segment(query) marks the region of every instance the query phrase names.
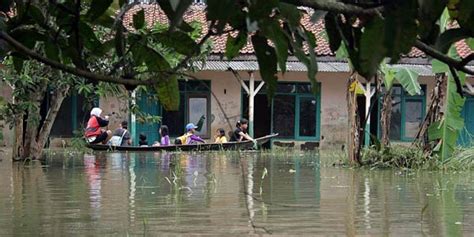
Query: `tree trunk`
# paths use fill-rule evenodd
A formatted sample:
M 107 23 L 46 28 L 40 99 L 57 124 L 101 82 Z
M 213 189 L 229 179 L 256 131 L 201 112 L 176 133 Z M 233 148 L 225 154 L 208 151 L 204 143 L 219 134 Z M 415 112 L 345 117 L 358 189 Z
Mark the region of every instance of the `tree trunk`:
M 15 160 L 19 160 L 23 158 L 24 156 L 23 143 L 24 145 L 24 128 L 23 124 L 24 118 L 23 120 L 24 114 L 20 113 L 15 116 L 14 121 L 14 129 L 15 139 L 13 144 L 12 159 Z
M 32 145 L 31 151 L 33 155 L 32 159 L 37 159 L 42 153 L 46 143 L 51 131 L 53 125 L 58 113 L 63 101 L 67 95 L 70 87 L 67 85 L 65 85 L 55 91 L 50 102 L 48 111 L 44 121 L 35 140 L 36 141 L 33 147 Z
M 24 144 L 23 148 L 24 152 L 22 159 L 29 158 L 33 158 L 32 155 L 37 155 L 32 150 L 36 145 L 36 137 L 37 137 L 41 119 L 40 108 L 42 102 L 45 97 L 46 90 L 46 86 L 42 86 L 41 88 L 32 95 L 31 104 L 32 104 L 29 108 L 27 114 L 26 127 Z
M 383 97 L 382 101 L 381 116 L 380 120 L 381 128 L 381 142 L 382 146 L 387 147 L 391 146 L 390 145 L 390 136 L 389 138 L 391 122 L 392 106 L 392 91 L 391 89 L 386 91 Z
M 430 103 L 424 120 L 422 123 L 413 143 L 414 145 L 418 144 L 422 146 L 427 153 L 431 153 L 431 147 L 429 143 L 428 135 L 427 131 L 429 126 L 435 122 L 441 120 L 442 116 L 441 111 L 441 107 L 443 106 L 443 102 L 446 95 L 447 83 L 447 79 L 446 74 L 442 73 L 440 74 L 436 74 L 436 84 L 432 91 L 430 99 Z
M 354 89 L 350 89 L 352 84 L 357 81 L 357 79 L 354 74 L 348 79 L 347 92 L 348 119 L 349 132 L 348 139 L 348 157 L 350 161 L 354 164 L 360 164 L 360 132 L 361 130 L 359 120 L 359 116 L 357 110 L 357 101 L 356 86 Z

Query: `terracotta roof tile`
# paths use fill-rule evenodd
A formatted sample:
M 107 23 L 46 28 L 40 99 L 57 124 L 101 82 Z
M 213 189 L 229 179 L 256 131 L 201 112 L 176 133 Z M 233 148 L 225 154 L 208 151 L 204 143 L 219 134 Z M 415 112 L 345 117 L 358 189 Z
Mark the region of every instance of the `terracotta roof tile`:
M 148 27 L 152 26 L 154 22 L 160 22 L 164 24 L 168 24 L 168 20 L 164 12 L 155 4 L 142 4 L 133 8 L 125 15 L 124 22 L 124 26 L 130 29 L 132 25 L 133 14 L 141 9 L 145 9 L 145 17 Z M 302 19 L 302 23 L 306 29 L 314 33 L 317 41 L 317 46 L 316 51 L 318 56 L 334 56 L 335 54 L 330 49 L 327 41 L 323 34 L 324 30 L 324 25 L 322 20 L 317 23 L 312 23 L 308 14 L 305 14 Z M 208 31 L 208 22 L 206 18 L 205 5 L 201 4 L 195 4 L 190 7 L 183 16 L 184 21 L 189 22 L 197 21 L 201 23 L 203 28 L 203 34 Z M 217 54 L 224 54 L 228 34 L 224 35 L 211 37 L 213 44 L 213 48 L 212 53 Z M 455 44 L 458 51 L 463 58 L 473 52 L 463 40 Z M 413 58 L 421 58 L 426 57 L 424 53 L 417 48 L 413 48 L 408 55 L 404 57 Z M 241 54 L 253 54 L 254 52 L 250 39 L 247 44 L 240 51 Z M 235 32 L 231 35 L 235 36 Z

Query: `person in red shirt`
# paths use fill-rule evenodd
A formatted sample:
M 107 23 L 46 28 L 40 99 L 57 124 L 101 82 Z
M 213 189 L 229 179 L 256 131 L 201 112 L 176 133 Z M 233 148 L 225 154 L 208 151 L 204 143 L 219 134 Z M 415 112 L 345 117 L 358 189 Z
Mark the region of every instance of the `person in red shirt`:
M 90 144 L 94 144 L 101 143 L 106 144 L 107 142 L 110 138 L 112 134 L 113 133 L 109 130 L 102 129 L 102 127 L 106 127 L 109 123 L 108 116 L 102 117 L 101 118 L 102 109 L 96 107 L 91 110 L 90 117 L 85 131 L 85 135 L 86 139 Z

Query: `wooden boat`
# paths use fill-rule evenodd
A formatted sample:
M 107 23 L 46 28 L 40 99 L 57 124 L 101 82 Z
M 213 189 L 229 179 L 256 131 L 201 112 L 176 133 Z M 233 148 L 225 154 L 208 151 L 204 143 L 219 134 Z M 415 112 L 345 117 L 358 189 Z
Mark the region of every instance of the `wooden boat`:
M 188 145 L 177 145 L 163 146 L 151 147 L 153 146 L 145 147 L 123 146 L 115 146 L 99 144 L 86 144 L 87 147 L 96 151 L 128 151 L 133 152 L 166 151 L 205 151 L 228 150 L 247 150 L 254 149 L 254 143 L 251 141 L 244 141 L 240 142 L 230 142 L 221 144 L 213 143 L 198 144 Z M 256 142 L 258 147 L 268 142 L 273 138 L 277 137 L 279 134 L 273 134 L 258 138 L 257 137 Z

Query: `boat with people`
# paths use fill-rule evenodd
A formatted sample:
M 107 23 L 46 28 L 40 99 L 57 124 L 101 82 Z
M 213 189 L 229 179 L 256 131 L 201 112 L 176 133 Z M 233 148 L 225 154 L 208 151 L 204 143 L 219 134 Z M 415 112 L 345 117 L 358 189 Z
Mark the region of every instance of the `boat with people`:
M 108 144 L 87 144 L 86 146 L 91 149 L 97 151 L 118 151 L 141 152 L 168 151 L 207 151 L 230 150 L 250 150 L 261 147 L 264 144 L 268 142 L 273 138 L 277 137 L 279 134 L 272 134 L 266 136 L 254 139 L 254 141 L 249 140 L 232 142 L 222 143 L 205 143 L 177 145 L 159 146 L 115 146 Z

